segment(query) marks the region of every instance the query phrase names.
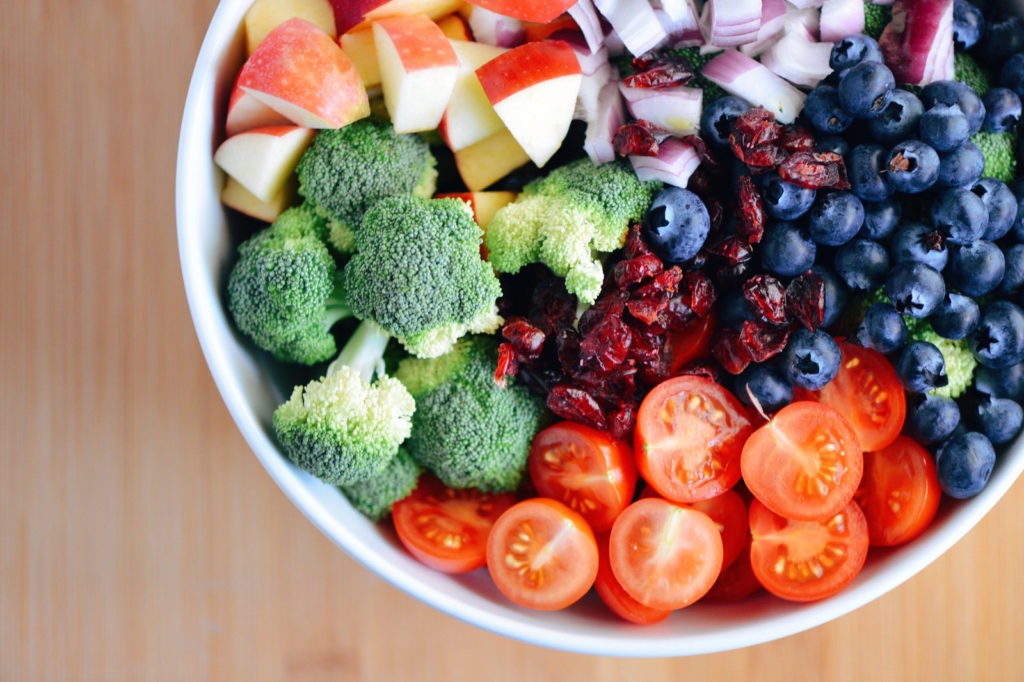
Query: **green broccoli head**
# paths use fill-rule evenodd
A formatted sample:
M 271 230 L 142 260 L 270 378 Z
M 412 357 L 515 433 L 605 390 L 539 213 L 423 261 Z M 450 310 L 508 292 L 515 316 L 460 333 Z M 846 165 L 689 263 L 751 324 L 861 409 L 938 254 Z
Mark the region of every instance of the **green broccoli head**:
M 311 365 L 329 359 L 339 351 L 331 331 L 334 323 L 350 314 L 345 302 L 335 262 L 321 238 L 326 232 L 324 222 L 309 205 L 304 205 L 287 210 L 271 225 L 257 233 L 239 246 L 238 257 L 228 277 L 228 307 L 238 328 L 258 346 L 272 353 L 277 360 Z
M 364 119 L 341 128 L 318 131 L 296 168 L 299 184 L 299 193 L 321 213 L 330 228 L 329 242 L 342 253 L 350 253 L 354 245 L 354 232 L 366 210 L 381 198 L 398 194 L 432 195 L 436 185 L 436 162 L 425 140 L 420 135 L 396 133 L 389 122 Z
M 399 447 L 397 454 L 390 461 L 381 472 L 365 480 L 339 487 L 342 492 L 356 509 L 372 520 L 379 521 L 390 513 L 393 504 L 409 495 L 417 484 L 422 468 L 405 447 Z
M 863 33 L 877 40 L 880 36 L 886 25 L 891 21 L 892 15 L 892 11 L 890 6 L 876 4 L 867 0 L 864 3 L 864 28 Z
M 372 320 L 398 339 L 409 352 L 421 357 L 434 357 L 447 351 L 458 338 L 468 333 L 496 331 L 502 322 L 495 305 L 502 290 L 492 267 L 479 256 L 482 232 L 475 222 L 469 205 L 458 199 L 429 199 L 402 194 L 379 201 L 366 213 L 355 239 L 356 251 L 344 269 L 343 280 L 348 302 L 357 318 Z
M 980 98 L 985 95 L 991 87 L 989 74 L 979 65 L 975 59 L 968 54 L 958 50 L 954 54 L 954 80 L 961 81 L 970 86 Z
M 944 386 L 933 389 L 928 393 L 954 399 L 959 397 L 972 385 L 974 371 L 977 366 L 977 362 L 965 339 L 959 340 L 953 340 L 942 337 L 924 320 L 914 320 L 913 326 L 908 323 L 908 330 L 914 340 L 926 341 L 936 346 L 943 356 L 948 383 Z
M 981 149 L 985 162 L 983 174 L 986 177 L 991 177 L 1008 183 L 1013 181 L 1016 175 L 1017 161 L 1015 153 L 1016 139 L 1017 132 L 1006 132 L 1000 133 L 979 131 L 969 138 Z
M 498 272 L 514 273 L 530 263 L 543 263 L 557 275 L 566 279 L 567 289 L 586 303 L 593 303 L 600 291 L 604 276 L 599 254 L 611 252 L 623 245 L 630 224 L 642 220 L 660 183 L 639 181 L 628 165 L 620 161 L 596 165 L 587 159 L 581 159 L 554 170 L 547 175 L 528 184 L 517 199 L 499 210 L 488 225 L 485 238 L 490 262 Z
M 448 354 L 434 359 L 409 358 L 403 359 L 394 375 L 409 388 L 416 401 L 412 433 L 406 445 L 413 457 L 451 487 L 471 487 L 493 492 L 513 490 L 518 487 L 524 473 L 532 439 L 540 427 L 545 413 L 543 400 L 524 386 L 511 383 L 503 387 L 494 382 L 494 371 L 497 359 L 497 342 L 488 337 L 472 336 L 461 339 Z

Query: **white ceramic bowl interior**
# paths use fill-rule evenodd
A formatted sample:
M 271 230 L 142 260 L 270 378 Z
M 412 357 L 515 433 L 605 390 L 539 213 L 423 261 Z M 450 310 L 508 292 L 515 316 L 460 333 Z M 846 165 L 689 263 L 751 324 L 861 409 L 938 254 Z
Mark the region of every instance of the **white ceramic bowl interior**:
M 492 586 L 485 569 L 460 577 L 445 576 L 420 564 L 405 552 L 386 524 L 374 524 L 352 508 L 336 489 L 293 467 L 279 450 L 270 429 L 272 411 L 292 389 L 288 373 L 257 356 L 235 331 L 226 313 L 223 295 L 227 270 L 241 231 L 234 226 L 218 199 L 223 177 L 212 161 L 212 154 L 223 137 L 223 119 L 229 87 L 243 59 L 244 43 L 240 23 L 251 0 L 223 0 L 215 13 L 199 54 L 187 97 L 181 130 L 177 170 L 176 202 L 180 259 L 186 291 L 197 334 L 212 375 L 235 422 L 263 466 L 294 504 L 339 547 L 399 589 L 449 615 L 507 637 L 567 651 L 614 656 L 653 657 L 693 655 L 740 648 L 791 635 L 833 620 L 883 595 L 920 571 L 958 541 L 997 503 L 1024 468 L 1024 446 L 1019 442 L 1000 457 L 989 484 L 979 496 L 964 502 L 945 501 L 935 522 L 922 536 L 907 546 L 885 551 L 874 549 L 865 568 L 852 585 L 831 599 L 809 604 L 793 604 L 765 596 L 730 605 L 697 604 L 654 626 L 631 626 L 612 616 L 592 595 L 563 612 L 535 612 L 512 605 Z

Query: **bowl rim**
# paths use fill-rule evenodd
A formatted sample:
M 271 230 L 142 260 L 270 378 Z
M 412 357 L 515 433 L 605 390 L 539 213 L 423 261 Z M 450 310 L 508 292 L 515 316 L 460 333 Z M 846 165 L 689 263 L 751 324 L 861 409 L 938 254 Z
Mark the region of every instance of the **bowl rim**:
M 765 617 L 700 632 L 660 625 L 640 627 L 605 623 L 591 634 L 589 624 L 500 602 L 470 579 L 464 584 L 401 558 L 392 541 L 366 533 L 367 522 L 337 491 L 293 467 L 279 451 L 250 398 L 252 389 L 260 380 L 259 369 L 244 356 L 247 351 L 237 343 L 222 302 L 214 267 L 227 246 L 226 234 L 209 234 L 194 218 L 220 213 L 226 228 L 227 215 L 218 198 L 222 176 L 211 160 L 218 128 L 214 115 L 222 101 L 223 74 L 218 72 L 240 41 L 240 25 L 251 0 L 221 0 L 206 31 L 187 90 L 178 143 L 175 198 L 179 259 L 190 313 L 205 361 L 231 417 L 263 467 L 292 503 L 328 538 L 366 568 L 405 593 L 443 613 L 490 632 L 542 647 L 576 653 L 635 658 L 688 656 L 739 649 L 787 637 L 827 623 L 877 599 L 920 572 L 958 542 L 997 504 L 1024 470 L 1024 437 L 1003 453 L 987 486 L 976 498 L 953 503 L 954 509 L 908 546 L 892 550 L 902 561 L 896 569 L 867 570 L 842 592 L 826 600 L 807 604 L 773 604 Z

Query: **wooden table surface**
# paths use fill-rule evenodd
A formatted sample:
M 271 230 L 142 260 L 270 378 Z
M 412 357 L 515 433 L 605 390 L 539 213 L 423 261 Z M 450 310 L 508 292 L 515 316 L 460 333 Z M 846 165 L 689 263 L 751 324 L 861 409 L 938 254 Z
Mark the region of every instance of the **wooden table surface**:
M 0 24 L 0 177 L 3 247 L 0 254 L 0 680 L 7 682 L 54 680 L 248 680 L 621 680 L 1008 680 L 1021 678 L 1024 586 L 1019 569 L 1024 556 L 1024 483 L 1019 482 L 973 533 L 919 576 L 861 610 L 813 631 L 746 650 L 694 658 L 627 660 L 566 654 L 526 645 L 475 629 L 416 602 L 358 565 L 313 528 L 272 483 L 233 425 L 208 373 L 190 322 L 178 265 L 173 197 L 176 141 L 188 78 L 215 0 L 49 2 L 9 1 Z

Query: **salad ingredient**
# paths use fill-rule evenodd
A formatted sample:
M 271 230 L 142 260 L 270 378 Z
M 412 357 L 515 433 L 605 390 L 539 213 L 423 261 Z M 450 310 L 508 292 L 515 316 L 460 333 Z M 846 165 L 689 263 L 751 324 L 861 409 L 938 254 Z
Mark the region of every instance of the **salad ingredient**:
M 396 195 L 378 201 L 367 211 L 355 236 L 355 252 L 343 270 L 345 291 L 354 315 L 361 319 L 371 319 L 392 335 L 411 353 L 419 357 L 434 357 L 444 354 L 464 334 L 497 331 L 502 321 L 497 312 L 496 301 L 501 292 L 499 283 L 489 264 L 480 258 L 481 231 L 475 222 L 469 205 L 459 199 L 427 199 L 411 195 Z
M 856 434 L 844 417 L 832 407 L 813 401 L 796 401 L 778 411 L 767 423 L 757 428 L 743 445 L 740 463 L 744 483 L 755 497 L 774 512 L 793 520 L 814 521 L 829 518 L 841 511 L 853 497 L 863 474 L 863 453 Z
M 892 8 L 888 5 L 877 4 L 873 2 L 864 2 L 864 34 L 876 40 L 879 39 L 886 25 L 891 21 L 892 15 Z
M 939 507 L 941 492 L 933 456 L 922 446 L 908 436 L 900 435 L 890 444 L 878 450 L 864 453 L 864 474 L 854 499 L 863 512 L 867 522 L 870 545 L 875 546 L 893 546 L 906 543 L 918 536 L 929 526 Z
M 599 562 L 596 538 L 583 517 L 560 502 L 547 498 L 530 498 L 517 503 L 508 509 L 495 521 L 487 540 L 486 557 L 487 568 L 498 590 L 515 604 L 541 610 L 559 610 L 576 602 L 588 592 L 595 582 Z
M 408 551 L 421 562 L 437 570 L 449 573 L 463 573 L 485 566 L 488 537 L 496 520 L 516 502 L 513 494 L 489 494 L 470 488 L 450 488 L 428 472 L 421 476 L 410 494 L 394 503 L 392 510 L 392 520 L 398 538 Z
M 345 34 L 355 28 L 365 28 L 373 21 L 384 17 L 414 13 L 425 15 L 432 19 L 437 19 L 457 11 L 463 3 L 458 0 L 417 0 L 413 2 L 406 0 L 329 0 L 334 11 L 336 26 L 339 34 Z
M 594 586 L 595 591 L 603 603 L 615 614 L 624 620 L 635 624 L 644 625 L 657 623 L 663 621 L 672 613 L 672 609 L 663 609 L 647 606 L 630 595 L 617 580 L 612 572 L 609 555 L 609 533 L 601 533 L 596 536 L 599 555 L 599 564 Z
M 277 26 L 293 16 L 299 16 L 314 24 L 333 38 L 337 37 L 333 10 L 328 0 L 254 0 L 243 19 L 246 37 L 247 54 L 251 54 L 263 39 Z
M 502 15 L 533 23 L 547 24 L 560 16 L 574 4 L 576 0 L 473 0 L 472 4 Z
M 707 43 L 721 48 L 736 47 L 752 41 L 757 38 L 761 22 L 762 9 L 760 0 L 709 0 L 705 4 L 701 18 L 701 26 Z
M 813 601 L 834 595 L 851 582 L 859 573 L 866 559 L 869 545 L 868 526 L 864 514 L 855 502 L 850 502 L 838 511 L 819 520 L 791 520 L 772 511 L 763 503 L 756 499 L 751 502 L 749 516 L 752 539 L 750 554 L 752 569 L 759 582 L 769 592 L 780 598 L 792 601 Z
M 665 380 L 657 385 L 643 398 L 638 411 L 634 450 L 639 473 L 661 496 L 676 502 L 689 503 L 719 495 L 736 484 L 740 476 L 740 452 L 752 429 L 745 409 L 729 391 L 713 380 L 693 375 L 684 375 Z
M 735 489 L 728 489 L 715 496 L 690 503 L 686 506 L 704 513 L 713 521 L 721 534 L 723 549 L 722 566 L 723 570 L 732 565 L 749 543 L 748 511 L 744 500 Z
M 656 195 L 644 220 L 642 233 L 646 242 L 658 257 L 669 263 L 681 263 L 694 257 L 703 246 L 711 226 L 710 218 L 706 206 L 693 191 L 670 186 Z
M 612 439 L 609 434 L 578 423 L 563 421 L 543 428 L 532 440 L 528 462 L 530 479 L 539 494 L 562 502 L 582 515 L 596 534 L 610 529 L 615 519 L 632 500 L 637 480 L 637 475 L 631 447 L 625 442 Z
M 310 129 L 288 125 L 252 128 L 228 138 L 219 146 L 214 155 L 214 161 L 228 176 L 236 181 L 260 201 L 269 202 L 284 191 L 299 160 L 309 145 L 314 133 Z
M 544 263 L 555 275 L 565 278 L 567 290 L 588 304 L 595 301 L 604 280 L 603 266 L 596 256 L 622 247 L 630 224 L 641 221 L 649 206 L 658 184 L 641 182 L 629 168 L 620 161 L 596 165 L 588 159 L 581 159 L 555 169 L 546 175 L 527 184 L 517 199 L 498 211 L 486 227 L 485 243 L 491 265 L 500 273 L 515 273 L 531 263 Z
M 878 40 L 887 64 L 891 65 L 897 78 L 901 83 L 919 85 L 953 77 L 953 10 L 954 0 L 896 0 L 892 7 L 892 19 L 883 30 Z
M 766 66 L 736 50 L 726 49 L 711 59 L 702 69 L 702 75 L 728 93 L 740 97 L 756 107 L 763 107 L 773 114 L 777 120 L 784 124 L 793 123 L 802 109 L 806 96 L 802 91 L 771 71 Z
M 629 155 L 629 159 L 637 178 L 644 182 L 660 182 L 677 187 L 685 187 L 700 163 L 700 156 L 691 145 L 680 139 L 668 138 L 656 146 L 656 150 L 653 155 L 641 154 L 634 150 Z
M 355 231 L 361 223 L 363 215 L 374 203 L 387 196 L 402 195 L 432 196 L 436 183 L 436 162 L 425 140 L 416 135 L 398 134 L 389 122 L 366 120 L 357 122 L 340 129 L 318 132 L 296 168 L 299 184 L 299 192 L 327 221 L 330 227 L 329 243 L 341 253 L 349 253 L 354 249 Z
M 411 431 L 411 417 L 415 409 L 414 399 L 400 382 L 381 373 L 382 359 L 390 337 L 371 322 L 363 321 L 356 329 L 338 356 L 327 369 L 326 375 L 303 386 L 296 386 L 288 400 L 277 408 L 273 415 L 274 431 L 286 454 L 296 465 L 331 485 L 347 486 L 370 479 L 384 472 Z
M 494 381 L 493 374 L 497 356 L 497 343 L 487 336 L 469 336 L 460 340 L 444 355 L 428 359 L 412 357 L 401 359 L 394 376 L 405 385 L 416 402 L 416 410 L 412 417 L 412 433 L 405 445 L 415 459 L 449 486 L 460 488 L 478 488 L 485 491 L 510 491 L 518 488 L 525 470 L 531 442 L 543 419 L 543 402 L 525 387 L 517 384 L 501 386 Z
M 739 601 L 752 596 L 763 589 L 753 570 L 751 562 L 751 541 L 749 528 L 746 533 L 747 537 L 739 556 L 728 566 L 724 568 L 710 589 L 702 599 L 707 602 L 722 603 L 729 603 Z
M 1009 133 L 1001 133 L 981 131 L 973 134 L 970 139 L 979 147 L 985 160 L 984 175 L 1008 183 L 1013 181 L 1016 176 L 1017 165 L 1017 157 L 1015 153 L 1014 135 Z
M 957 499 L 965 499 L 976 495 L 983 490 L 990 477 L 996 461 L 996 455 L 991 441 L 981 433 L 973 431 L 965 431 L 954 435 L 939 447 L 936 457 L 937 474 L 940 486 L 945 494 Z
M 271 225 L 262 229 L 239 246 L 238 257 L 229 273 L 227 287 L 227 304 L 233 320 L 240 330 L 259 347 L 271 353 L 277 360 L 310 365 L 330 359 L 339 351 L 331 329 L 337 321 L 352 315 L 344 296 L 337 267 L 322 239 L 327 227 L 310 206 L 303 205 L 288 209 Z
M 415 488 L 423 470 L 405 447 L 399 447 L 397 453 L 382 470 L 366 479 L 347 485 L 340 486 L 341 491 L 356 509 L 372 520 L 380 521 L 390 514 L 395 502 L 405 499 Z
M 658 498 L 647 498 L 636 501 L 624 510 L 616 520 L 609 534 L 609 561 L 614 577 L 627 593 L 642 604 L 655 609 L 673 610 L 685 607 L 695 602 L 708 591 L 720 573 L 722 565 L 722 540 L 716 524 L 705 513 Z

